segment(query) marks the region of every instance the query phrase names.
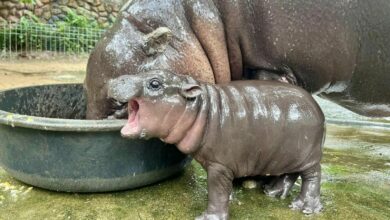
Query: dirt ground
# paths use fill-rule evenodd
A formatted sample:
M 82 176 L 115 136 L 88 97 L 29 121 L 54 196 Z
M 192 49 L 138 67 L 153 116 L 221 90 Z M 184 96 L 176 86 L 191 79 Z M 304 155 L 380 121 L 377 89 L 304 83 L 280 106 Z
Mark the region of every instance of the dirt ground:
M 46 60 L 0 60 L 0 90 L 33 85 L 52 84 L 83 82 L 86 70 L 87 58 L 82 58 L 80 59 L 56 59 L 48 61 Z

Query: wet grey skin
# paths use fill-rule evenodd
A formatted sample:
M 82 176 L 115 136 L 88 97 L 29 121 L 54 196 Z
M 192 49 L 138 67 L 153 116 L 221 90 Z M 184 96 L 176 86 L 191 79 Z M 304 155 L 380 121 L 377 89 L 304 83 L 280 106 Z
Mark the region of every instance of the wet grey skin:
M 320 200 L 320 188 L 321 170 L 320 163 L 325 132 L 323 113 L 310 94 L 303 89 L 286 83 L 256 80 L 238 81 L 217 85 L 202 83 L 189 76 L 179 75 L 163 70 L 157 70 L 133 75 L 124 75 L 110 81 L 108 87 L 108 96 L 116 100 L 129 103 L 129 121 L 121 130 L 122 137 L 133 138 L 149 138 L 156 137 L 167 143 L 175 144 L 180 151 L 191 156 L 201 164 L 208 174 L 208 209 L 196 219 L 228 219 L 228 204 L 234 178 L 253 176 L 279 176 L 285 183 L 283 192 L 269 192 L 285 195 L 300 175 L 302 179 L 301 192 L 290 205 L 291 208 L 309 214 L 319 212 L 322 208 Z
M 259 0 L 237 1 L 213 0 L 132 0 L 125 5 L 112 28 L 106 32 L 92 53 L 88 63 L 85 87 L 88 94 L 88 118 L 93 119 L 105 118 L 114 112 L 111 103 L 107 98 L 107 81 L 123 74 L 134 74 L 154 69 L 161 69 L 192 76 L 201 81 L 213 83 L 222 83 L 245 78 L 253 78 L 284 81 L 296 84 L 311 93 L 319 94 L 357 113 L 368 116 L 390 116 L 390 27 L 390 1 L 386 0 L 369 1 L 355 0 L 325 0 L 321 1 L 289 0 L 273 1 Z

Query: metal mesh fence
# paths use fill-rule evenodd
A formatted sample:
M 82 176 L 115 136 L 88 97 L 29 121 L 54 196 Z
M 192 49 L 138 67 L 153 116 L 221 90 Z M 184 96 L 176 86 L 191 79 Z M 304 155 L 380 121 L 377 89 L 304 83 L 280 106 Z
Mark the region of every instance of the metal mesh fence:
M 0 23 L 0 59 L 11 58 L 18 56 L 35 56 L 41 53 L 49 53 L 55 56 L 78 56 L 87 55 L 93 48 L 104 32 L 102 29 L 84 28 L 71 27 L 66 25 L 56 25 L 33 23 Z

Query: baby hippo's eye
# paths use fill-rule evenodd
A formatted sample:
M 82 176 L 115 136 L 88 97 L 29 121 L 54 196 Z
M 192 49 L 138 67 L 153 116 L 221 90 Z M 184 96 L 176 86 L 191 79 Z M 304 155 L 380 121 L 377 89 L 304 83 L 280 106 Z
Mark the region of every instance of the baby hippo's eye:
M 161 89 L 162 85 L 161 81 L 155 78 L 153 80 L 152 78 L 149 82 L 148 89 L 155 91 Z

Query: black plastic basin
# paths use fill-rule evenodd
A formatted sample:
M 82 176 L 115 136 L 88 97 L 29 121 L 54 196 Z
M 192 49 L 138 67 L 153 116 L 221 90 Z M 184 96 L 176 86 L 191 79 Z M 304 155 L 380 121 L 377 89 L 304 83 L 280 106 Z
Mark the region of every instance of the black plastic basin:
M 98 192 L 123 190 L 142 186 L 156 182 L 180 172 L 189 161 L 188 157 L 180 153 L 174 146 L 165 144 L 158 140 L 130 140 L 121 138 L 119 130 L 124 124 L 125 120 L 83 120 L 85 116 L 86 104 L 81 84 L 66 84 L 64 85 L 51 85 L 28 87 L 4 91 L 0 92 L 0 164 L 10 175 L 19 180 L 32 185 L 52 190 L 72 192 Z

